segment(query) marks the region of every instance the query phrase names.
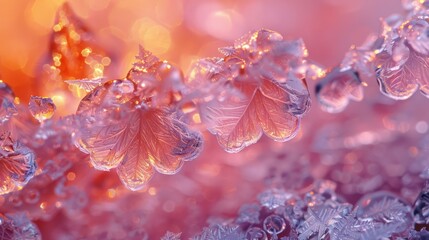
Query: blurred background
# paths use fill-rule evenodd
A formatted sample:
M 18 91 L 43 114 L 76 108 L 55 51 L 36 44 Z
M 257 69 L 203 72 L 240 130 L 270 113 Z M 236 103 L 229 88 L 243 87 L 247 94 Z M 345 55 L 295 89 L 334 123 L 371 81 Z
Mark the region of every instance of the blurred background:
M 186 72 L 192 61 L 201 57 L 218 56 L 217 47 L 230 45 L 233 40 L 250 31 L 262 28 L 268 28 L 279 32 L 287 38 L 303 38 L 309 50 L 310 58 L 326 66 L 332 66 L 338 63 L 352 44 L 360 44 L 369 33 L 376 32 L 379 28 L 379 19 L 393 13 L 401 13 L 400 0 L 356 0 L 352 1 L 334 0 L 241 0 L 237 1 L 161 0 L 154 1 L 140 0 L 110 1 L 86 0 L 73 0 L 68 2 L 76 13 L 94 33 L 99 43 L 107 48 L 112 57 L 112 63 L 117 70 L 112 78 L 123 77 L 129 68 L 140 44 L 161 58 L 168 60 L 178 65 Z M 0 0 L 0 39 L 0 77 L 9 83 L 20 98 L 26 101 L 35 88 L 35 78 L 41 59 L 48 50 L 48 43 L 57 10 L 64 0 L 40 0 L 16 1 Z

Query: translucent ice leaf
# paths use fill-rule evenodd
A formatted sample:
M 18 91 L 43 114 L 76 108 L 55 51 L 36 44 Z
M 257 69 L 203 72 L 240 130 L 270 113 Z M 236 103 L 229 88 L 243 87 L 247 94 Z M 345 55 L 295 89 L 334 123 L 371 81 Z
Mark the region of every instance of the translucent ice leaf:
M 105 81 L 105 78 L 96 78 L 92 79 L 87 79 L 69 80 L 65 80 L 66 83 L 70 85 L 75 86 L 87 92 L 91 92 L 93 90 L 97 87 L 101 86 Z
M 323 110 L 331 113 L 335 113 L 343 111 L 349 103 L 349 100 L 360 101 L 363 99 L 363 87 L 362 82 L 359 77 L 358 73 L 350 69 L 349 70 L 341 71 L 338 67 L 327 73 L 325 77 L 320 80 L 316 86 L 316 94 L 317 98 L 321 105 Z
M 36 225 L 27 218 L 22 212 L 21 214 L 14 214 L 4 215 L 0 214 L 0 239 L 9 240 L 42 240 L 41 235 L 39 230 Z
M 302 222 L 298 228 L 299 238 L 301 240 L 305 240 L 310 239 L 313 235 L 317 234 L 317 239 L 322 239 L 327 233 L 329 228 L 333 227 L 338 221 L 342 221 L 344 217 L 350 212 L 350 208 L 347 206 L 341 206 L 333 208 L 326 206 L 319 206 L 314 208 L 309 208 L 304 222 Z
M 429 97 L 429 59 L 414 51 L 410 50 L 408 57 L 404 63 L 398 65 L 394 55 L 392 56 L 382 54 L 380 57 L 383 63 L 376 71 L 377 79 L 382 93 L 394 99 L 406 99 L 413 95 L 419 89 L 425 96 Z
M 218 142 L 227 152 L 237 152 L 241 150 L 245 147 L 257 142 L 264 132 L 269 137 L 277 141 L 286 141 L 294 137 L 298 130 L 300 119 L 291 112 L 298 111 L 300 107 L 295 107 L 291 99 L 289 90 L 284 86 L 274 82 L 268 81 L 264 81 L 260 86 L 249 83 L 237 83 L 235 86 L 245 97 L 231 97 L 224 101 L 213 104 L 203 111 L 202 115 L 208 124 L 210 132 L 217 136 Z
M 47 98 L 36 96 L 31 96 L 29 104 L 29 110 L 32 115 L 36 119 L 40 122 L 42 122 L 45 120 L 49 119 L 53 116 L 56 109 L 56 107 L 52 99 L 51 98 Z
M 310 106 L 310 99 L 305 80 L 298 78 L 297 74 L 301 74 L 298 69 L 301 65 L 306 54 L 306 50 L 302 40 L 286 41 L 280 34 L 273 31 L 263 29 L 246 35 L 235 42 L 234 46 L 223 50 L 227 56 L 222 59 L 208 59 L 198 62 L 193 68 L 189 77 L 191 83 L 200 82 L 205 84 L 192 86 L 195 88 L 226 89 L 222 91 L 216 90 L 205 96 L 195 96 L 198 105 L 202 122 L 207 126 L 208 130 L 216 136 L 221 146 L 228 152 L 237 152 L 250 145 L 257 142 L 264 133 L 269 137 L 277 141 L 287 141 L 294 137 L 298 130 L 301 115 L 307 112 Z
M 137 190 L 143 187 L 153 174 L 153 169 L 165 174 L 173 174 L 177 172 L 185 161 L 194 159 L 198 154 L 202 146 L 202 141 L 201 137 L 198 133 L 190 131 L 187 126 L 176 119 L 165 109 L 150 109 L 139 108 L 135 109 L 126 109 L 127 116 L 120 121 L 112 124 L 104 123 L 97 125 L 92 125 L 82 131 L 80 142 L 82 146 L 90 155 L 92 164 L 97 168 L 102 170 L 106 170 L 117 167 L 118 174 L 123 183 L 129 188 L 133 190 Z
M 13 142 L 9 136 L 4 135 L 0 137 L 0 177 L 1 181 L 0 190 L 0 195 L 8 193 L 14 190 L 18 186 L 22 186 L 26 184 L 34 175 L 37 167 L 34 153 L 29 149 L 16 142 Z
M 161 236 L 161 240 L 180 240 L 181 238 L 181 233 L 175 233 L 168 231 L 167 231 L 165 235 L 162 238 Z
M 363 233 L 371 230 L 376 227 L 372 220 L 360 220 L 356 218 L 356 211 L 352 211 L 351 213 L 346 216 L 342 220 L 337 222 L 329 229 L 329 233 L 330 239 L 335 240 L 350 240 L 359 239 Z

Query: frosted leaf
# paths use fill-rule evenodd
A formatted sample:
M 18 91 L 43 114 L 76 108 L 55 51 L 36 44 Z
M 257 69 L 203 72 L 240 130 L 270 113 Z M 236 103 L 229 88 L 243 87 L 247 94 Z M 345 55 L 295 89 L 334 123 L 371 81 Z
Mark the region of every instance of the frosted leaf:
M 429 23 L 424 19 L 415 18 L 409 21 L 405 22 L 401 28 L 402 30 L 402 37 L 406 39 L 407 43 L 410 45 L 413 50 L 420 54 L 427 56 L 429 55 Z
M 25 214 L 16 214 L 4 215 L 0 214 L 0 239 L 9 240 L 42 240 L 41 235 L 39 230 L 36 225 L 28 219 Z
M 306 54 L 306 50 L 302 40 L 287 41 L 278 33 L 268 30 L 249 33 L 234 43 L 234 52 L 230 47 L 226 52 L 227 56 L 223 59 L 208 59 L 195 64 L 190 74 L 190 82 L 201 82 L 205 85 L 197 85 L 197 87 L 210 89 L 214 86 L 228 90 L 220 92 L 219 95 L 196 100 L 199 105 L 201 119 L 211 133 L 216 136 L 220 145 L 228 152 L 237 152 L 259 140 L 263 133 L 276 141 L 286 141 L 292 139 L 297 133 L 301 115 L 307 112 L 310 106 L 310 100 L 308 90 L 305 81 L 296 77 L 299 71 L 295 70 L 303 64 L 303 58 Z
M 279 234 L 285 230 L 287 225 L 285 221 L 281 216 L 274 214 L 265 218 L 263 225 L 265 231 L 272 235 L 276 235 Z
M 231 97 L 226 100 L 210 106 L 203 111 L 204 118 L 208 124 L 210 132 L 217 136 L 218 142 L 227 152 L 237 152 L 241 150 L 245 147 L 257 142 L 262 135 L 263 132 L 272 139 L 278 141 L 287 141 L 294 137 L 297 133 L 300 121 L 298 117 L 287 111 L 289 106 L 293 108 L 292 101 L 289 97 L 289 90 L 279 84 L 265 80 L 259 87 L 250 83 L 237 83 L 235 87 L 240 90 L 244 96 L 243 98 Z M 292 113 L 295 109 L 291 109 Z
M 281 206 L 285 206 L 285 202 L 292 197 L 292 194 L 288 193 L 281 189 L 268 189 L 258 195 L 258 198 L 261 205 L 266 207 L 270 209 L 274 209 L 279 207 Z
M 14 190 L 16 186 L 24 186 L 34 175 L 37 167 L 34 153 L 29 149 L 16 142 L 13 142 L 11 138 L 6 135 L 0 136 L 0 177 L 1 181 L 0 190 L 0 195 L 8 193 Z
M 299 238 L 301 240 L 305 240 L 310 239 L 313 235 L 317 234 L 317 239 L 322 239 L 326 235 L 328 230 L 336 223 L 343 220 L 344 216 L 345 216 L 350 212 L 350 208 L 347 206 L 340 206 L 333 208 L 326 206 L 319 206 L 314 208 L 308 208 L 308 211 L 305 217 L 305 221 L 300 224 L 298 228 Z
M 236 221 L 239 223 L 259 223 L 259 217 L 261 208 L 260 205 L 256 204 L 246 204 L 239 208 L 239 216 L 238 216 Z
M 50 119 L 53 115 L 56 109 L 56 107 L 51 98 L 47 98 L 35 96 L 31 96 L 29 104 L 29 110 L 33 117 L 39 121 L 39 122 L 43 122 L 45 120 Z
M 407 204 L 394 195 L 390 193 L 384 192 L 376 192 L 378 193 L 369 194 L 361 198 L 356 205 L 357 211 L 357 217 L 360 218 L 371 219 L 377 222 L 385 224 L 390 224 L 399 223 L 399 228 L 394 230 L 399 233 L 406 230 L 412 225 L 413 221 L 411 213 L 411 207 Z
M 167 231 L 165 235 L 162 238 L 161 236 L 161 240 L 180 240 L 181 238 L 181 233 L 175 233 L 168 231 Z
M 317 98 L 321 105 L 323 110 L 332 113 L 336 113 L 340 112 L 344 110 L 348 104 L 350 100 L 359 101 L 363 100 L 363 87 L 362 82 L 359 77 L 358 73 L 352 70 L 348 70 L 342 71 L 337 67 L 330 71 L 325 77 L 320 80 L 316 86 L 316 92 Z
M 162 173 L 167 174 L 173 174 L 177 172 L 185 161 L 194 159 L 198 154 L 201 148 L 202 142 L 201 136 L 197 133 L 189 130 L 186 125 L 180 122 L 165 109 L 148 109 L 137 105 L 135 109 L 129 108 L 125 108 L 119 111 L 125 111 L 120 121 L 114 121 L 113 123 L 103 122 L 92 125 L 82 130 L 80 140 L 81 147 L 90 153 L 91 162 L 96 169 L 106 170 L 117 167 L 118 174 L 124 184 L 129 188 L 133 190 L 137 190 L 143 187 L 153 174 L 153 168 Z
M 429 187 L 427 186 L 422 189 L 422 190 L 419 194 L 413 206 L 414 223 L 415 222 L 421 224 L 428 224 L 429 222 Z
M 410 50 L 409 56 L 404 64 L 399 65 L 394 61 L 393 56 L 383 55 L 379 58 L 383 58 L 383 64 L 376 71 L 378 83 L 383 94 L 395 99 L 406 99 L 413 95 L 418 89 L 426 96 L 429 97 L 429 73 L 428 71 L 429 67 L 428 58 L 423 56 L 412 50 Z
M 66 83 L 72 86 L 74 86 L 87 92 L 91 92 L 93 90 L 97 87 L 101 86 L 105 81 L 105 78 L 96 78 L 92 79 L 87 79 L 69 80 L 65 80 Z
M 195 240 L 244 240 L 245 238 L 244 234 L 239 227 L 234 225 L 230 226 L 229 225 L 225 226 L 217 224 L 209 228 L 204 228 L 202 232 L 202 233 L 199 234 L 190 239 Z
M 246 231 L 245 238 L 247 240 L 268 240 L 267 234 L 261 228 L 257 227 L 251 227 Z

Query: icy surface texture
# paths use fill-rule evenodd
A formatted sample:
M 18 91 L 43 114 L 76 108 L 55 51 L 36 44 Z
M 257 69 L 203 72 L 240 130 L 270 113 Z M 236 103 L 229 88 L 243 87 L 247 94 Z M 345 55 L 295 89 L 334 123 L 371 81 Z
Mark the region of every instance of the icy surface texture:
M 196 89 L 203 89 L 207 91 L 206 97 L 197 101 L 201 119 L 206 125 L 209 131 L 216 136 L 220 145 L 228 152 L 237 152 L 259 140 L 263 133 L 274 140 L 283 142 L 291 139 L 298 133 L 301 116 L 307 112 L 310 106 L 309 93 L 305 81 L 296 69 L 301 66 L 306 55 L 306 50 L 302 40 L 287 41 L 280 34 L 269 30 L 261 30 L 244 36 L 231 47 L 221 48 L 220 51 L 224 54 L 224 58 L 210 58 L 197 61 L 192 68 L 188 79 L 189 85 Z
M 312 186 L 312 190 L 301 195 L 279 189 L 275 193 L 271 190 L 272 197 L 277 199 L 282 191 L 284 201 L 280 204 L 266 205 L 259 205 L 259 221 L 243 221 L 245 215 L 254 215 L 254 208 L 242 208 L 237 218 L 225 221 L 220 225 L 214 225 L 204 229 L 202 233 L 198 235 L 193 239 L 209 239 L 222 240 L 226 236 L 235 235 L 239 239 L 303 239 L 377 239 L 394 237 L 411 237 L 414 233 L 411 227 L 413 223 L 410 205 L 391 193 L 385 192 L 377 192 L 363 196 L 358 202 L 354 208 L 351 204 L 343 202 L 335 193 L 335 186 L 328 182 L 320 182 Z M 229 235 L 217 234 L 220 229 L 224 232 L 228 232 Z M 241 235 L 244 231 L 246 235 Z
M 32 222 L 23 214 L 8 215 L 4 215 L 0 214 L 0 239 L 9 240 L 41 240 L 42 238 L 39 230 L 37 226 Z
M 193 160 L 199 153 L 202 147 L 202 138 L 199 133 L 189 129 L 188 125 L 181 121 L 175 106 L 175 93 L 180 94 L 180 84 L 183 79 L 181 72 L 167 62 L 161 61 L 150 53 L 141 48 L 135 64 L 129 73 L 126 79 L 108 81 L 101 86 L 95 88 L 82 100 L 77 111 L 77 115 L 80 120 L 80 126 L 77 130 L 76 140 L 82 151 L 89 153 L 92 165 L 96 168 L 102 170 L 109 170 L 115 167 L 121 180 L 129 189 L 136 190 L 140 189 L 150 180 L 155 170 L 164 174 L 176 174 L 185 161 Z

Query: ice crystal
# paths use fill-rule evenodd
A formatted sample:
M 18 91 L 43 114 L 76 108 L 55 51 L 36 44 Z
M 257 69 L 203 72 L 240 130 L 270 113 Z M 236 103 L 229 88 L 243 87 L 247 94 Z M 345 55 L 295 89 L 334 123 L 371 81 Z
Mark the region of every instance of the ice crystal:
M 24 214 L 4 215 L 0 214 L 0 239 L 9 240 L 42 240 L 41 235 L 39 230 L 36 225 L 27 218 Z
M 414 221 L 417 223 L 424 224 L 428 224 L 429 222 L 429 190 L 428 186 L 427 186 L 422 189 L 414 204 L 414 211 L 413 209 Z
M 309 94 L 304 80 L 299 79 L 294 69 L 301 64 L 306 51 L 302 41 L 287 41 L 278 33 L 266 29 L 246 35 L 236 42 L 233 47 L 227 48 L 222 51 L 227 56 L 222 59 L 208 59 L 200 61 L 191 72 L 192 81 L 198 81 L 203 82 L 207 85 L 217 84 L 231 88 L 233 91 L 226 91 L 223 96 L 215 96 L 207 100 L 200 108 L 201 119 L 207 126 L 210 132 L 216 135 L 219 143 L 227 152 L 238 152 L 245 147 L 258 141 L 263 133 L 277 141 L 287 141 L 294 137 L 298 130 L 301 116 L 308 110 L 310 103 Z M 236 94 L 230 94 L 235 91 Z
M 160 239 L 163 240 L 180 240 L 181 233 L 177 233 L 169 232 L 169 231 Z
M 363 86 L 358 73 L 350 70 L 341 71 L 338 67 L 327 73 L 326 77 L 322 78 L 318 83 L 316 87 L 316 95 L 318 100 L 321 104 L 323 109 L 328 112 L 332 113 L 336 113 L 344 110 L 348 104 L 349 100 L 360 101 L 363 99 Z
M 330 228 L 336 223 L 343 220 L 344 216 L 351 210 L 348 206 L 340 206 L 335 208 L 320 206 L 313 208 L 309 208 L 304 222 L 298 227 L 299 237 L 300 240 L 305 240 L 316 234 L 318 239 L 322 239 L 327 233 Z
M 37 167 L 34 153 L 28 147 L 22 146 L 19 142 L 13 141 L 9 135 L 2 135 L 0 138 L 0 176 L 1 182 L 0 191 L 0 195 L 8 193 L 14 190 L 18 186 L 22 186 L 26 184 L 34 175 Z
M 214 226 L 208 228 L 204 228 L 202 232 L 199 234 L 193 237 L 192 240 L 244 240 L 244 233 L 240 230 L 238 226 L 231 225 L 233 226 L 214 225 Z
M 291 194 L 286 192 L 282 189 L 277 189 L 273 188 L 275 189 L 270 189 L 266 190 L 258 195 L 258 198 L 261 205 L 266 207 L 270 209 L 272 209 L 276 208 L 280 206 L 284 206 L 286 201 L 294 195 Z

